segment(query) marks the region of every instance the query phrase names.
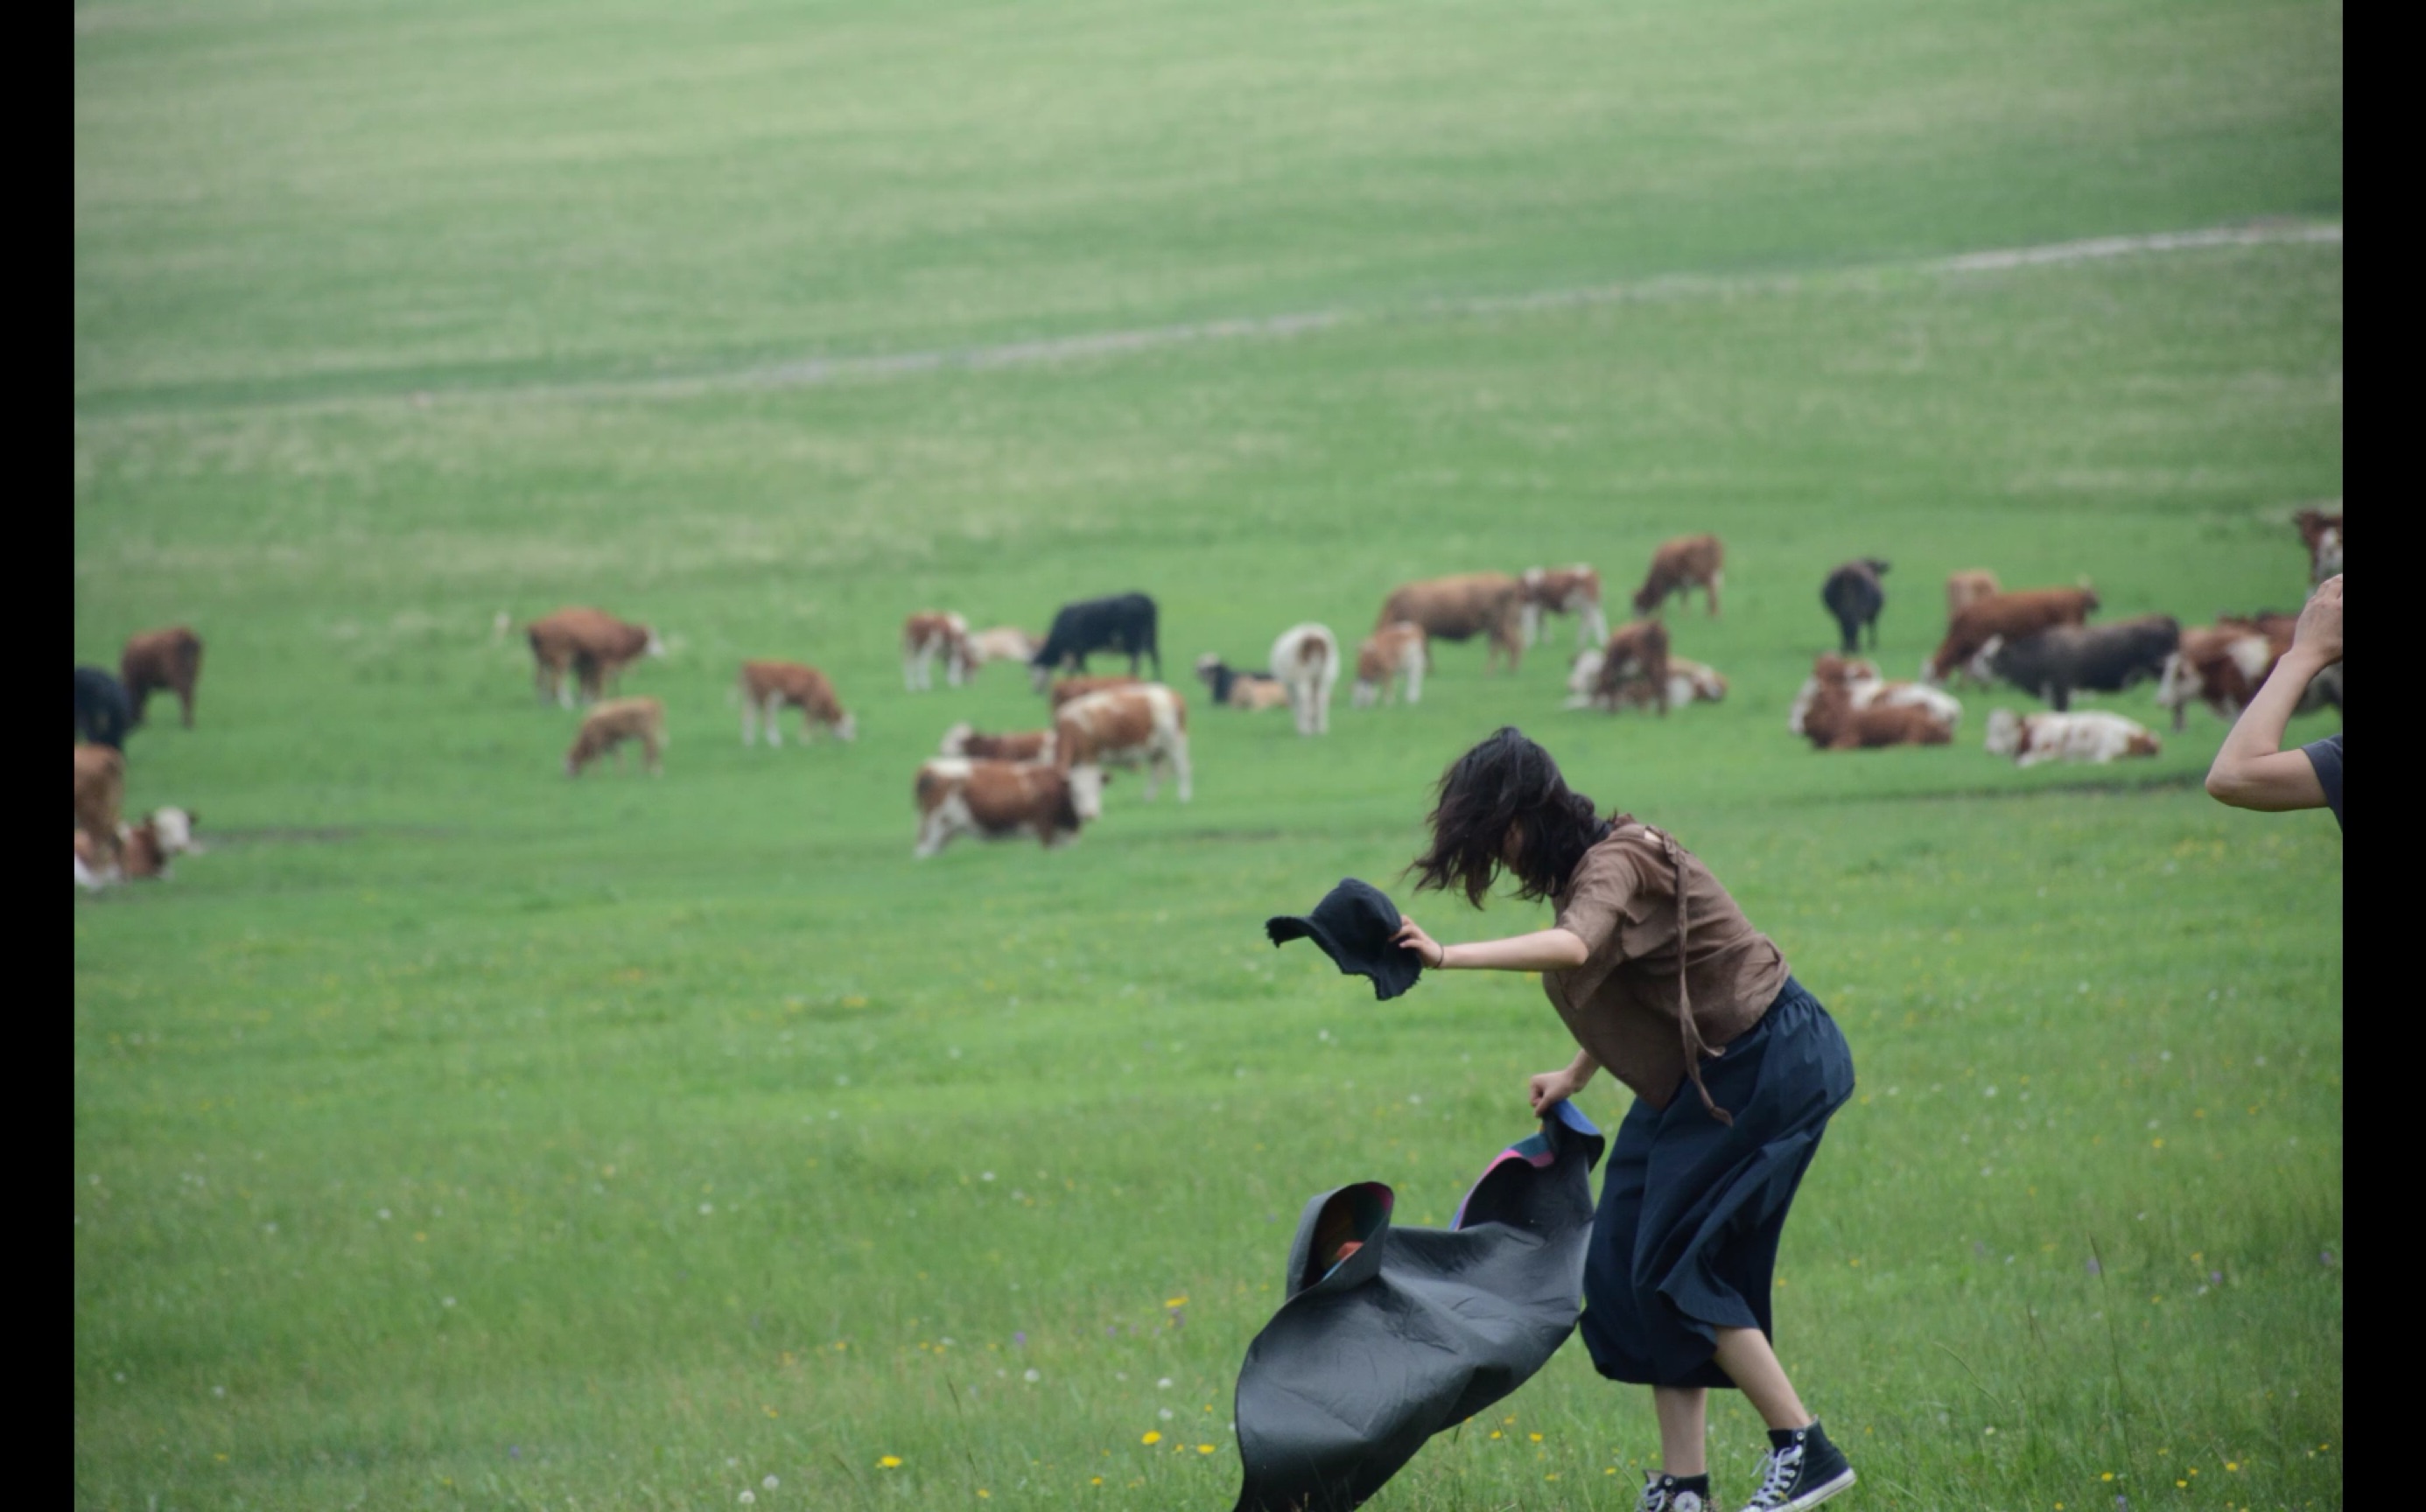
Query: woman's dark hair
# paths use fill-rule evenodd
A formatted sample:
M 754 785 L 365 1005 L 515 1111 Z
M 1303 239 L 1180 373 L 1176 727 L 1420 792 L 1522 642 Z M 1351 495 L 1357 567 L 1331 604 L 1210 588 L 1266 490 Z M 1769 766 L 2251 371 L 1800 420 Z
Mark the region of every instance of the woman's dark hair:
M 1508 725 L 1467 750 L 1446 770 L 1438 784 L 1436 805 L 1427 819 L 1432 832 L 1431 845 L 1406 869 L 1419 875 L 1416 891 L 1459 889 L 1478 909 L 1502 869 L 1512 872 L 1521 884 L 1517 896 L 1527 900 L 1545 899 L 1561 888 L 1586 851 L 1609 831 L 1590 798 L 1569 789 L 1550 753 Z M 1512 828 L 1522 834 L 1517 859 L 1512 864 L 1504 860 L 1504 843 Z

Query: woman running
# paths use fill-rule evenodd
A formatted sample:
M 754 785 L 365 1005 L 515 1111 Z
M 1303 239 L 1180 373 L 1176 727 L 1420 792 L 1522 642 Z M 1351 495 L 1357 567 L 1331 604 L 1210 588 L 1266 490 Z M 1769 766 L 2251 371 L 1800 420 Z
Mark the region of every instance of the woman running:
M 1608 1378 L 1651 1385 L 1661 1440 L 1661 1471 L 1648 1476 L 1638 1512 L 1703 1512 L 1711 1496 L 1705 1456 L 1706 1389 L 1740 1389 L 1768 1424 L 1771 1445 L 1747 1512 L 1800 1512 L 1853 1485 L 1855 1473 L 1796 1393 L 1771 1347 L 1771 1281 L 1783 1223 L 1828 1119 L 1854 1086 L 1850 1051 L 1831 1016 L 1792 976 L 1776 943 L 1754 928 L 1703 862 L 1664 832 L 1623 813 L 1603 820 L 1589 798 L 1569 789 L 1548 752 L 1506 726 L 1459 758 L 1441 778 L 1429 850 L 1412 864 L 1419 891 L 1459 889 L 1477 909 L 1503 871 L 1519 881 L 1518 898 L 1554 902 L 1554 926 L 1508 939 L 1444 946 L 1409 918 L 1396 938 L 1429 968 L 1540 972 L 1546 994 L 1581 1048 L 1572 1065 L 1529 1079 L 1534 1111 L 1576 1095 L 1604 1067 L 1636 1095 L 1609 1151 L 1588 1254 L 1580 1330 L 1595 1367 Z

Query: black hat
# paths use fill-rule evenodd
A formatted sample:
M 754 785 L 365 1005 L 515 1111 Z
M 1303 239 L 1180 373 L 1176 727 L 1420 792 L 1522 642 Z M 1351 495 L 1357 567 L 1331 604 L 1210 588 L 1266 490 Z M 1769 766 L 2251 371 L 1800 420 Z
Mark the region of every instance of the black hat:
M 1422 969 L 1416 954 L 1392 941 L 1402 922 L 1398 909 L 1386 895 L 1361 879 L 1345 878 L 1305 916 L 1271 916 L 1265 926 L 1275 947 L 1291 939 L 1312 938 L 1345 974 L 1363 974 L 1373 981 L 1377 1000 L 1386 1000 L 1406 992 L 1415 982 Z

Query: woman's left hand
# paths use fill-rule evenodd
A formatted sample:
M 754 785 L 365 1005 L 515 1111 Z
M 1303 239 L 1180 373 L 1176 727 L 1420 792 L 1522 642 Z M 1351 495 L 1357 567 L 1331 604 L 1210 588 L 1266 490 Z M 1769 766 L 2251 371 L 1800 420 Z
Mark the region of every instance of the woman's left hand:
M 1428 969 L 1439 969 L 1446 964 L 1446 947 L 1433 940 L 1412 919 L 1405 919 L 1393 940 L 1399 947 L 1416 952 L 1420 965 Z

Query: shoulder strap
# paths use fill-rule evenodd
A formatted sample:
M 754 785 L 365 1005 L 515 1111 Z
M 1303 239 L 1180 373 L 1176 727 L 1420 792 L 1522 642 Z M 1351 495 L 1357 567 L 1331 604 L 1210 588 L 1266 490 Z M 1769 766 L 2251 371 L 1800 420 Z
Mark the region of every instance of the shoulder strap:
M 1703 1038 L 1690 1006 L 1688 971 L 1689 905 L 1684 851 L 1665 830 L 1653 829 L 1672 865 L 1677 925 L 1678 992 L 1678 1015 L 1688 1076 L 1706 1110 L 1722 1124 L 1732 1125 L 1732 1114 L 1717 1105 L 1704 1082 L 1699 1064 L 1702 1057 L 1723 1054 L 1723 1048 L 1710 1048 Z

